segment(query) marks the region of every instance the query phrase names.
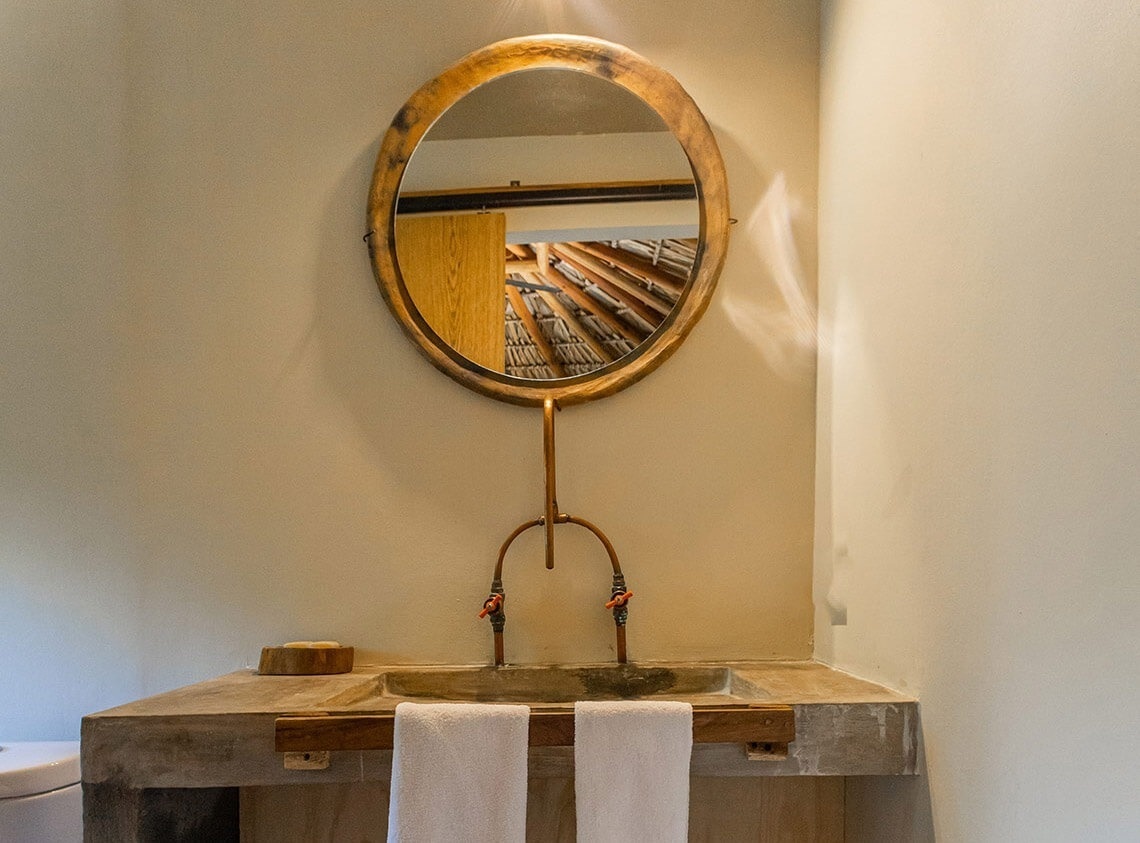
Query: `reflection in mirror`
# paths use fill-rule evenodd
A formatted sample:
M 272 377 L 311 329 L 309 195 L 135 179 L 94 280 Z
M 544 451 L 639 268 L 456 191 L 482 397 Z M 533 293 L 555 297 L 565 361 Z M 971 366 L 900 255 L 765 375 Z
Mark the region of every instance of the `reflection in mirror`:
M 646 342 L 666 320 L 683 293 L 696 258 L 699 212 L 693 175 L 685 152 L 651 107 L 624 88 L 588 74 L 562 69 L 531 69 L 497 77 L 461 99 L 439 119 L 416 148 L 401 183 L 396 219 L 396 253 L 409 295 L 425 321 L 441 339 L 477 366 L 525 380 L 547 380 L 587 374 L 622 359 Z

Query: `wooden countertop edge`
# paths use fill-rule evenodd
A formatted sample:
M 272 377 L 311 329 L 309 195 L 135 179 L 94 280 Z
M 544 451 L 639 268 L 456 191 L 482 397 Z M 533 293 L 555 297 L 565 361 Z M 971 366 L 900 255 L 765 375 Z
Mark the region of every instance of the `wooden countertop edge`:
M 278 752 L 301 751 L 380 750 L 393 749 L 395 712 L 370 714 L 353 713 L 282 716 L 275 720 L 275 747 Z M 793 707 L 781 705 L 739 705 L 696 708 L 693 712 L 693 743 L 765 743 L 788 744 L 796 739 L 795 716 Z M 570 746 L 574 745 L 575 713 L 572 707 L 534 710 L 530 713 L 529 746 Z

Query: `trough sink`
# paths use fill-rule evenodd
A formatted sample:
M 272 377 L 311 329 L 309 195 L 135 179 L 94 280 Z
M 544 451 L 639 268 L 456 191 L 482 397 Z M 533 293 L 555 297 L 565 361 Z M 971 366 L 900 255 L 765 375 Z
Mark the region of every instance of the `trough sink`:
M 791 705 L 774 701 L 771 694 L 728 665 L 661 664 L 611 665 L 390 667 L 378 671 L 375 682 L 363 696 L 341 694 L 322 705 L 323 711 L 290 713 L 276 718 L 275 746 L 279 752 L 392 749 L 394 738 L 394 712 L 399 701 L 521 703 L 530 706 L 529 743 L 532 747 L 573 746 L 575 712 L 574 703 L 580 700 L 675 700 L 692 704 L 694 743 L 751 743 L 771 745 L 765 752 L 779 752 L 795 739 L 795 716 Z
M 695 665 L 633 665 L 606 664 L 577 666 L 433 667 L 388 670 L 383 673 L 382 686 L 384 696 L 401 698 L 483 702 L 566 703 L 581 700 L 633 699 L 647 698 L 720 701 L 760 700 L 768 698 L 768 693 L 742 679 L 731 667 Z

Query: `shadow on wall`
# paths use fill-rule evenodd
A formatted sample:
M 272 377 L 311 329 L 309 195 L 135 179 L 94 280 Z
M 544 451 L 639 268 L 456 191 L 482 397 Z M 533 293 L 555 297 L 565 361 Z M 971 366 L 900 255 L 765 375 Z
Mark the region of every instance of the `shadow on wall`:
M 918 774 L 914 776 L 853 776 L 846 779 L 845 805 L 846 815 L 845 838 L 848 843 L 880 843 L 884 841 L 905 841 L 909 843 L 933 843 L 935 836 L 929 778 L 920 712 Z
M 471 511 L 473 527 L 486 530 L 483 507 L 472 506 L 472 492 L 486 492 L 463 478 L 482 481 L 496 475 L 521 476 L 538 451 L 534 412 L 493 401 L 462 387 L 434 369 L 401 332 L 378 291 L 364 241 L 366 191 L 379 147 L 379 141 L 359 153 L 338 183 L 323 223 L 314 321 L 305 342 L 316 341 L 325 376 L 388 477 L 398 482 L 401 496 L 409 494 L 455 519 Z M 536 440 L 535 448 L 517 448 L 519 436 Z M 487 437 L 486 430 L 499 430 L 499 435 Z M 519 460 L 520 450 L 528 459 Z
M 484 655 L 483 626 L 474 618 L 487 584 L 499 542 L 514 523 L 516 511 L 530 512 L 538 503 L 526 479 L 541 477 L 541 436 L 536 411 L 499 403 L 471 392 L 438 372 L 402 333 L 380 295 L 364 241 L 367 189 L 379 146 L 378 138 L 347 161 L 329 193 L 317 234 L 319 249 L 312 278 L 312 317 L 277 376 L 279 384 L 305 383 L 304 369 L 315 361 L 317 378 L 306 376 L 334 426 L 317 434 L 335 438 L 322 446 L 337 466 L 321 475 L 328 485 L 314 491 L 329 507 L 320 524 L 339 576 L 331 583 L 297 563 L 291 573 L 312 595 L 284 596 L 286 611 L 297 614 L 296 606 L 307 605 L 312 615 L 338 618 L 338 634 L 354 641 L 370 659 L 470 659 Z M 462 642 L 455 642 L 456 624 L 466 632 Z M 283 623 L 267 614 L 266 623 Z

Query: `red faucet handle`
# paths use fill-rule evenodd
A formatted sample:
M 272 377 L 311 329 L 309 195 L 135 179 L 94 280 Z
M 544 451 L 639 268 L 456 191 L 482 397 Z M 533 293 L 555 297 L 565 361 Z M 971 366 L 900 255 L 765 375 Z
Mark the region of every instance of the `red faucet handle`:
M 613 595 L 612 599 L 605 604 L 605 608 L 610 609 L 617 607 L 625 606 L 633 595 L 633 591 L 624 591 Z
M 497 612 L 501 607 L 503 600 L 503 595 L 496 593 L 489 596 L 484 602 L 483 607 L 479 614 L 479 618 L 484 618 L 488 615 Z

